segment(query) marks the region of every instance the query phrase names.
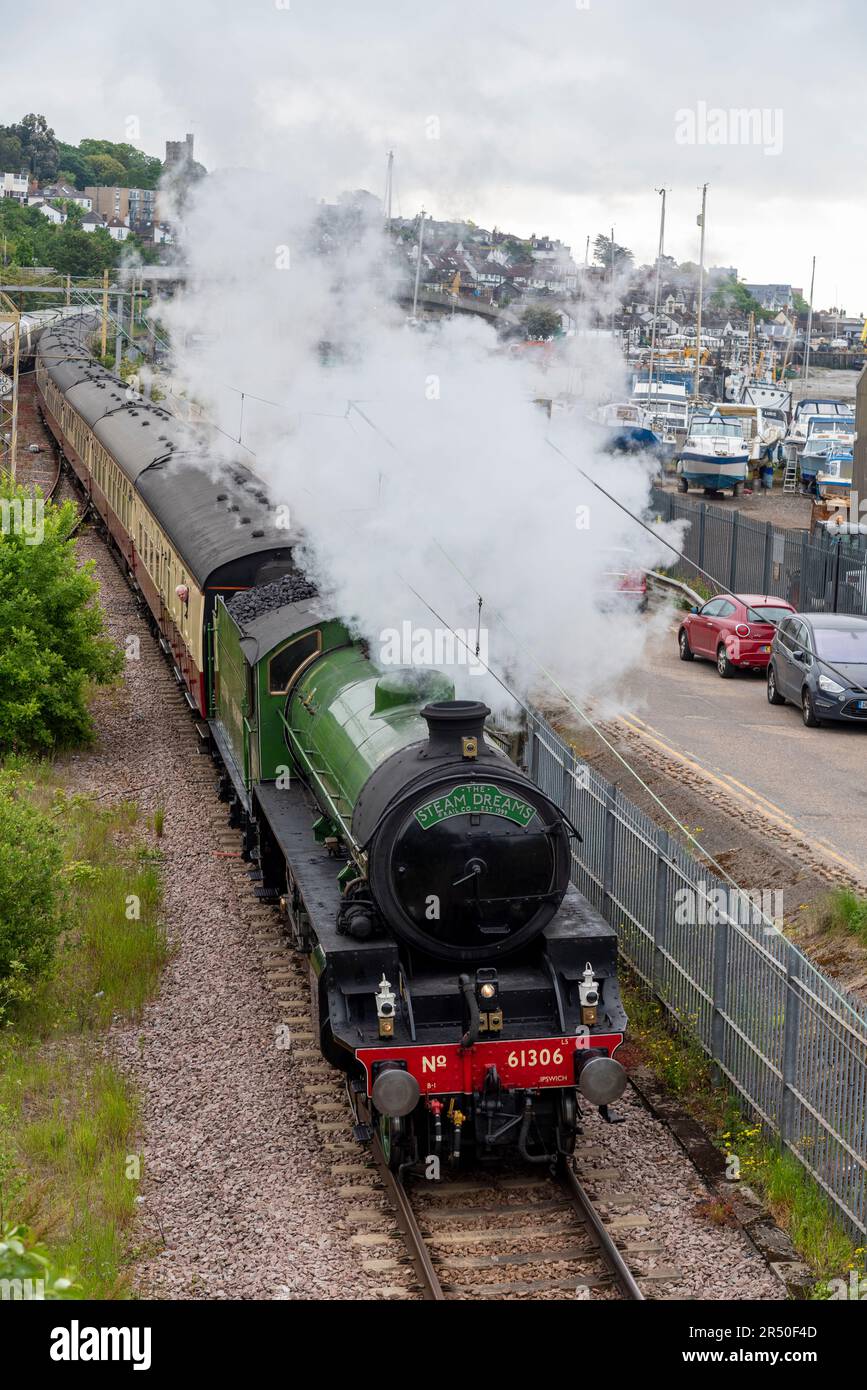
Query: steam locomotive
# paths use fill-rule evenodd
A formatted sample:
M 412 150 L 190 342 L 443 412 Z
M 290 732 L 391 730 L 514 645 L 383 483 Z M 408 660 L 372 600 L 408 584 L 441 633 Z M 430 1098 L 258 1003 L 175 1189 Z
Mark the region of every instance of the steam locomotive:
M 63 330 L 43 334 L 37 350 L 37 378 L 46 421 L 99 514 L 199 720 L 197 727 L 219 766 L 221 793 L 239 829 L 258 898 L 280 908 L 293 946 L 307 956 L 321 1052 L 346 1074 L 360 1141 L 376 1133 L 392 1166 L 517 1152 L 528 1163 L 551 1163 L 575 1146 L 580 1098 L 604 1111 L 622 1094 L 626 1075 L 614 1056 L 627 1025 L 618 990 L 616 933 L 570 884 L 572 826 L 562 811 L 508 755 L 483 703 L 457 699 L 450 681 L 437 669 L 381 668 L 294 565 L 296 538 L 277 526 L 261 482 L 242 464 L 216 468 L 214 440 L 128 392 Z

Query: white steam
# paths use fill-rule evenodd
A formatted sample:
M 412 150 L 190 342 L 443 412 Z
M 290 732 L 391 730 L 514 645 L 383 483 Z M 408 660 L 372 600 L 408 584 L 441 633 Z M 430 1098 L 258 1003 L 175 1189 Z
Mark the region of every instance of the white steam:
M 613 569 L 668 564 L 670 552 L 604 497 L 549 445 L 549 439 L 638 515 L 647 511 L 651 465 L 601 454 L 586 415 L 601 400 L 620 397 L 626 388 L 622 358 L 607 338 L 580 332 L 557 347 L 509 352 L 486 321 L 459 314 L 419 330 L 406 324 L 407 309 L 394 302 L 399 263 L 374 218 L 360 218 L 350 245 L 342 235 L 322 236 L 319 208 L 284 179 L 234 172 L 210 177 L 197 187 L 178 220 L 189 276 L 187 287 L 158 312 L 172 334 L 176 376 L 223 432 L 226 456 L 243 458 L 267 481 L 274 503 L 290 507 L 293 528 L 304 532 L 304 565 L 333 596 L 335 610 L 367 638 L 375 659 L 394 630 L 420 638 L 408 658 L 424 661 L 448 628 L 475 635 L 481 595 L 482 658 L 520 697 L 552 690 L 545 668 L 577 699 L 614 709 L 624 673 L 639 660 L 655 620 L 599 606 Z M 461 646 L 453 675 L 460 691 L 504 707 L 504 692 L 486 673 L 470 672 Z M 565 392 L 578 396 L 573 410 L 547 413 L 535 400 Z

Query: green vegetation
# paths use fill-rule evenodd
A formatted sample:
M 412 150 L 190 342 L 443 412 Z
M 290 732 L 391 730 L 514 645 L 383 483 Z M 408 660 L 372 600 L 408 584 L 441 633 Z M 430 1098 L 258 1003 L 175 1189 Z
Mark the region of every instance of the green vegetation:
M 30 113 L 15 124 L 0 127 L 0 169 L 15 172 L 26 172 L 41 183 L 60 181 L 74 184 L 79 190 L 89 186 L 112 185 L 153 189 L 157 186 L 163 167 L 160 158 L 146 155 L 131 144 L 84 138 L 77 147 L 59 141 L 44 116 Z
M 739 1099 L 723 1086 L 714 1085 L 713 1068 L 695 1033 L 694 1018 L 673 1019 L 634 977 L 625 981 L 624 1000 L 630 1020 L 629 1039 L 658 1080 L 674 1093 L 725 1153 L 729 1162 L 736 1160 L 741 1178 L 761 1194 L 779 1225 L 787 1231 L 801 1258 L 808 1264 L 818 1282 L 816 1296 L 825 1297 L 824 1280 L 846 1276 L 851 1268 L 864 1271 L 864 1249 L 856 1246 L 839 1222 L 820 1187 L 812 1179 L 795 1157 L 767 1136 L 762 1126 L 744 1116 Z M 708 1212 L 709 1219 L 723 1219 L 725 1215 Z
M 87 740 L 93 731 L 86 701 L 89 682 L 108 683 L 122 670 L 122 657 L 106 635 L 102 611 L 95 601 L 98 587 L 89 564 L 79 567 L 74 541 L 67 537 L 77 515 L 71 501 L 59 506 L 30 500 L 25 490 L 6 481 L 0 484 L 0 632 L 4 633 L 0 655 L 0 751 L 52 750 Z
M 136 1099 L 123 1075 L 105 1057 L 100 1034 L 116 1016 L 135 1020 L 156 988 L 168 951 L 160 916 L 159 854 L 141 833 L 137 808 L 129 802 L 108 810 L 86 796 L 68 796 L 59 785 L 57 771 L 43 763 L 6 768 L 6 787 L 14 780 L 14 800 L 42 819 L 45 848 L 30 846 L 31 872 L 40 874 L 60 856 L 55 905 L 55 959 L 7 1013 L 0 1039 L 0 1231 L 14 1230 L 12 1255 L 4 1254 L 0 1237 L 0 1278 L 5 1272 L 4 1259 L 48 1260 L 46 1279 L 73 1277 L 84 1298 L 125 1297 L 141 1160 L 134 1144 L 138 1121 Z M 7 846 L 7 831 L 0 820 L 0 852 Z
M 35 1297 L 37 1288 L 42 1299 L 53 1300 L 79 1297 L 79 1288 L 68 1275 L 60 1273 L 44 1246 L 25 1225 L 7 1225 L 0 1227 L 0 1284 L 11 1285 L 12 1297 Z
M 521 313 L 520 322 L 528 338 L 540 340 L 547 340 L 562 332 L 561 315 L 555 310 L 542 307 L 529 307 Z
M 81 210 L 74 204 L 66 204 L 64 209 L 75 207 L 71 220 L 60 226 L 53 225 L 38 208 L 23 206 L 13 199 L 2 198 L 0 202 L 0 261 L 12 267 L 50 266 L 61 275 L 96 276 L 119 263 L 123 254 L 136 250 L 142 260 L 149 262 L 159 258 L 155 249 L 144 246 L 133 234 L 122 243 L 113 239 L 104 227 L 88 232 L 81 228 Z
M 811 909 L 812 929 L 822 934 L 853 936 L 860 945 L 867 947 L 867 898 L 860 897 L 850 888 L 841 887 L 833 890 Z
M 603 234 L 598 234 L 594 241 L 594 262 L 607 270 L 616 269 L 625 269 L 631 266 L 634 259 L 633 254 L 628 248 L 622 246 Z
M 34 984 L 51 969 L 56 939 L 63 927 L 62 892 L 59 876 L 62 864 L 62 855 L 56 823 L 29 799 L 27 785 L 17 771 L 0 769 L 0 1026 L 8 1016 L 10 1009 L 31 998 Z
M 752 312 L 757 319 L 770 320 L 775 316 L 769 311 L 764 309 L 748 291 L 745 285 L 731 277 L 719 283 L 710 300 L 711 307 L 718 310 L 729 311 L 748 315 Z

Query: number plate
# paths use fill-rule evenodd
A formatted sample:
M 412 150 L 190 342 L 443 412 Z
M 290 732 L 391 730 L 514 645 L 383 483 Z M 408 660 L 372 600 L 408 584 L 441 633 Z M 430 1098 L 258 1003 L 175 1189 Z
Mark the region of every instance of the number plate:
M 589 1048 L 604 1050 L 611 1056 L 622 1043 L 623 1034 L 588 1033 L 566 1038 L 549 1038 L 514 1041 L 479 1042 L 465 1050 L 457 1043 L 434 1046 L 404 1046 L 397 1043 L 390 1046 L 358 1049 L 356 1055 L 366 1069 L 369 1095 L 372 1082 L 372 1068 L 375 1062 L 386 1060 L 402 1060 L 418 1081 L 422 1095 L 477 1092 L 481 1090 L 489 1067 L 495 1064 L 502 1086 L 520 1089 L 574 1085 L 574 1053 Z
M 856 702 L 856 709 L 863 710 L 867 709 L 867 700 L 860 700 Z
M 771 645 L 762 645 L 759 649 L 761 653 L 769 653 L 771 649 Z

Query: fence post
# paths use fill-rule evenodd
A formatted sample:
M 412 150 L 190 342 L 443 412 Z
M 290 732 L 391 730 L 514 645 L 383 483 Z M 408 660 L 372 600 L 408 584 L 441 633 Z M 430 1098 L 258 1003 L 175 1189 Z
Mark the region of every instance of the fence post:
M 799 599 L 795 605 L 799 610 L 804 611 L 808 605 L 807 582 L 808 542 L 808 532 L 804 530 L 801 537 L 801 559 L 799 593 Z
M 773 524 L 767 521 L 766 526 L 764 547 L 763 564 L 762 592 L 766 595 L 770 593 L 771 573 L 773 554 Z
M 728 913 L 723 914 L 717 911 L 713 932 L 712 1008 L 711 1025 L 711 1051 L 712 1061 L 720 1065 L 724 1064 L 725 1038 L 725 1012 L 727 1005 L 727 973 L 731 927 Z M 708 884 L 704 883 L 702 887 L 707 893 Z
M 790 942 L 787 947 L 786 972 L 786 997 L 783 1027 L 782 1074 L 782 1091 L 780 1113 L 780 1133 L 783 1143 L 790 1146 L 796 1131 L 796 1098 L 794 1089 L 797 1076 L 798 1048 L 800 1029 L 800 997 L 797 990 L 797 976 L 798 954 L 796 947 Z
M 652 930 L 653 934 L 653 950 L 651 972 L 651 986 L 654 994 L 660 994 L 663 977 L 664 963 L 664 953 L 667 943 L 667 932 L 668 924 L 665 910 L 666 906 L 667 866 L 665 856 L 670 841 L 666 830 L 657 827 L 655 854 L 654 877 L 654 898 Z
M 600 912 L 609 920 L 614 858 L 614 845 L 616 829 L 615 809 L 617 804 L 618 790 L 615 785 L 606 782 L 606 789 L 604 803 L 603 834 L 602 883 Z
M 698 550 L 698 566 L 704 569 L 705 538 L 707 503 L 701 502 L 699 506 Z
M 528 724 L 527 736 L 529 745 L 528 751 L 529 755 L 529 774 L 533 781 L 538 782 L 539 750 L 539 741 L 535 721 Z
M 732 523 L 731 538 L 730 561 L 729 588 L 731 592 L 734 592 L 736 587 L 736 574 L 739 518 L 739 513 L 736 509 L 731 512 Z

